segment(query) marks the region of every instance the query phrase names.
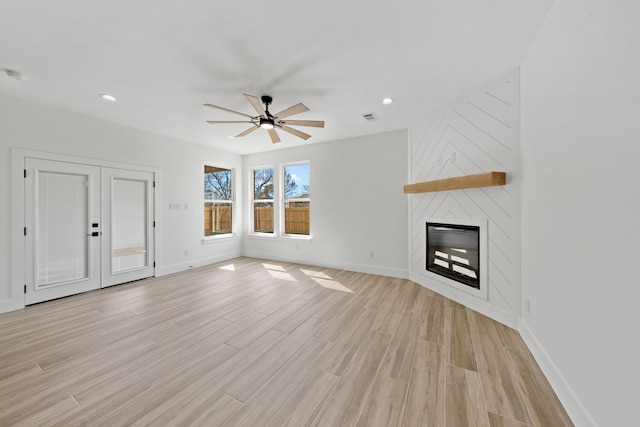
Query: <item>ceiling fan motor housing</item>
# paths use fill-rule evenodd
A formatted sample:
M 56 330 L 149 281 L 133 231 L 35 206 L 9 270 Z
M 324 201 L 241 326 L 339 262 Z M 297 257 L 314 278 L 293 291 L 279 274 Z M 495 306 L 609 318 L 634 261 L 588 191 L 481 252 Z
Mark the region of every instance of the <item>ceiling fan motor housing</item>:
M 271 104 L 273 100 L 273 99 L 271 96 L 267 95 L 262 95 L 261 98 L 262 103 L 263 103 L 267 106 Z

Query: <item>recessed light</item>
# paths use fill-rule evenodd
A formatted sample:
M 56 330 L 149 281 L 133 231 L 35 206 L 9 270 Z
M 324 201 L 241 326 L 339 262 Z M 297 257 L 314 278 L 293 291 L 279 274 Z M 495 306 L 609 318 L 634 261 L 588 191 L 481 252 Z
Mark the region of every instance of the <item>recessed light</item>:
M 227 135 L 227 138 L 230 139 L 234 139 L 237 137 L 233 135 Z
M 27 76 L 17 71 L 9 69 L 4 69 L 5 72 L 7 76 L 11 78 L 16 80 L 23 81 L 27 79 Z
M 382 102 L 384 105 L 388 105 L 394 102 L 394 99 L 392 98 L 384 98 L 382 101 Z
M 103 99 L 109 101 L 116 101 L 116 98 L 114 96 L 107 94 L 102 93 L 98 95 Z

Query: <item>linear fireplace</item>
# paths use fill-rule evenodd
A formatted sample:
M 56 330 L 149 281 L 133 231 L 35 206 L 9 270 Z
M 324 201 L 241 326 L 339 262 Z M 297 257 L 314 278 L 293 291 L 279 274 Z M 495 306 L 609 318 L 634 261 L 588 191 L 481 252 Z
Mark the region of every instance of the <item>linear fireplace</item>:
M 464 219 L 430 219 L 426 220 L 426 274 L 431 276 L 444 283 L 483 298 L 487 299 L 486 270 L 486 220 Z

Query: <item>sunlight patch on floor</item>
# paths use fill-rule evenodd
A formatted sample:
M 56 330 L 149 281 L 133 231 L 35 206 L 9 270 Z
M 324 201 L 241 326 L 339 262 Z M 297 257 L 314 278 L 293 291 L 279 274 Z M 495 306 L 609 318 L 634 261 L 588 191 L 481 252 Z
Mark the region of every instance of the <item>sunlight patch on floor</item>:
M 332 279 L 326 279 L 318 277 L 313 277 L 312 275 L 311 279 L 313 280 L 324 288 L 336 290 L 349 293 L 355 293 L 349 289 L 345 286 L 338 282 Z
M 318 271 L 301 269 L 299 270 L 309 277 L 315 277 L 327 279 L 333 279 L 325 273 Z
M 234 264 L 231 264 L 224 266 L 218 268 L 220 269 L 232 271 L 234 271 L 236 270 Z
M 277 279 L 289 281 L 294 282 L 298 282 L 291 274 L 287 273 L 285 268 L 279 265 L 264 263 L 262 264 L 272 277 Z
M 279 271 L 286 272 L 285 268 L 280 265 L 279 265 L 263 263 L 261 264 L 268 270 Z

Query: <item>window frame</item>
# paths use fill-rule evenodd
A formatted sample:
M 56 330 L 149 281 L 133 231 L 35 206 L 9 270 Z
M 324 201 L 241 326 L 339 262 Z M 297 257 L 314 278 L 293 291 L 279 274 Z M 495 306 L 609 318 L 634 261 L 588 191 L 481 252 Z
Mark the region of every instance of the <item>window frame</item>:
M 254 236 L 273 237 L 277 235 L 278 229 L 277 222 L 278 214 L 277 216 L 278 208 L 277 196 L 278 191 L 276 183 L 277 177 L 277 170 L 275 165 L 266 165 L 262 166 L 249 167 L 249 193 L 250 203 L 249 224 L 250 230 L 249 234 Z M 255 199 L 255 171 L 266 169 L 271 169 L 272 171 L 273 199 Z M 261 204 L 272 203 L 274 212 L 273 213 L 273 232 L 261 232 L 255 230 L 255 207 L 256 203 Z
M 231 223 L 230 232 L 208 235 L 205 234 L 204 227 L 205 223 L 204 210 L 201 224 L 203 228 L 203 243 L 212 240 L 226 239 L 237 236 L 236 229 L 236 189 L 236 171 L 234 167 L 229 166 L 218 163 L 213 163 L 205 162 L 203 166 L 203 181 L 206 168 L 209 167 L 230 171 L 230 178 L 231 182 L 230 189 L 230 200 L 222 199 L 209 199 L 205 198 L 205 193 L 203 187 L 203 208 L 208 203 L 214 203 L 227 204 L 231 206 Z
M 311 220 L 310 197 L 302 198 L 297 197 L 295 198 L 287 199 L 285 193 L 285 182 L 286 176 L 285 169 L 288 167 L 302 165 L 307 165 L 309 169 L 309 188 L 311 185 L 311 169 L 309 160 L 299 161 L 283 163 L 279 164 L 279 174 L 278 179 L 279 183 L 278 188 L 279 188 L 278 203 L 280 210 L 278 217 L 279 219 L 279 235 L 284 238 L 306 240 L 311 240 L 312 234 L 312 222 Z M 285 225 L 286 205 L 289 202 L 304 202 L 308 203 L 309 209 L 309 233 L 307 234 L 286 233 L 285 231 L 286 223 Z

